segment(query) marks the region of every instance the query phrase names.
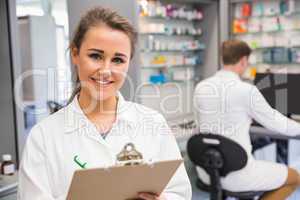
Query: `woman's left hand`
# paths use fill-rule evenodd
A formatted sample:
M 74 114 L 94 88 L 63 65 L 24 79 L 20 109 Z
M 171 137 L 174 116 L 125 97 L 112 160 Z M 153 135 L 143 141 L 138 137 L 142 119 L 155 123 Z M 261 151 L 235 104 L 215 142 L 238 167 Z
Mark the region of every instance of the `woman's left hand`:
M 166 200 L 166 198 L 162 195 L 159 196 L 155 194 L 147 193 L 139 193 L 139 197 L 143 199 L 144 200 Z

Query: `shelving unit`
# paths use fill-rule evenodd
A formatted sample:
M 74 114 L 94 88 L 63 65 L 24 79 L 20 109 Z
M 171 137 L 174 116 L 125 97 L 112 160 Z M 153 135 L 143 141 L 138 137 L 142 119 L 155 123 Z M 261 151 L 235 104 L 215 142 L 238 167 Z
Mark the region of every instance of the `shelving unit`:
M 195 65 L 169 65 L 161 64 L 163 65 L 159 65 L 145 66 L 141 66 L 146 69 L 159 68 L 170 68 L 185 67 L 195 67 Z
M 245 77 L 250 79 L 254 78 L 255 71 L 261 72 L 274 71 L 285 68 L 288 73 L 290 69 L 294 74 L 296 65 L 300 65 L 300 49 L 297 48 L 300 46 L 300 1 L 290 0 L 285 1 L 277 0 L 260 0 L 256 1 L 240 0 L 230 0 L 231 38 L 236 38 L 246 41 L 254 51 L 249 61 L 250 61 L 251 67 Z
M 206 48 L 196 48 L 194 49 L 176 49 L 160 50 L 141 50 L 142 53 L 160 53 L 164 52 L 179 53 L 185 53 L 190 52 L 201 51 L 205 49 Z
M 140 48 L 141 66 L 141 82 L 142 86 L 140 94 L 146 94 L 147 98 L 139 98 L 140 102 L 145 105 L 153 108 L 161 112 L 168 118 L 186 114 L 192 112 L 192 97 L 195 83 L 201 80 L 200 75 L 195 72 L 197 68 L 201 68 L 203 64 L 204 54 L 206 50 L 206 46 L 202 36 L 206 34 L 201 22 L 206 20 L 203 10 L 203 2 L 199 1 L 188 2 L 184 1 L 168 1 L 166 0 L 152 1 L 139 0 L 139 11 Z M 157 98 L 153 98 L 149 100 L 149 96 L 156 96 L 160 96 Z M 166 98 L 168 99 L 168 104 L 163 104 Z
M 258 34 L 256 35 L 263 34 L 279 34 L 283 33 L 287 31 L 298 32 L 300 32 L 300 28 L 298 29 L 282 30 L 277 30 L 267 31 L 251 32 L 244 33 L 234 34 L 236 36 L 251 35 L 253 35 Z
M 148 20 L 154 19 L 152 20 L 158 20 L 156 19 L 163 20 L 167 20 L 165 21 L 170 20 L 184 21 L 187 22 L 196 22 L 200 20 L 198 19 L 189 19 L 191 20 L 184 18 L 171 17 L 165 16 L 167 17 L 157 16 L 141 16 L 141 19 L 145 20 L 149 19 Z
M 152 33 L 140 33 L 140 35 L 156 35 L 165 36 L 180 37 L 188 37 L 186 36 L 190 37 L 192 36 L 195 37 L 200 37 L 203 35 L 201 34 L 193 34 L 195 35 L 191 34 L 175 34 L 159 33 L 154 32 Z

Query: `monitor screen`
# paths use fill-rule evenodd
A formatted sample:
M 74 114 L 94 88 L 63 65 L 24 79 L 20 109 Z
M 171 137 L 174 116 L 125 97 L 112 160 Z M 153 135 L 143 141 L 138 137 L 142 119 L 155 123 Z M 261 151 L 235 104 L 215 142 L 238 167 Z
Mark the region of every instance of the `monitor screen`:
M 261 73 L 257 73 L 254 83 L 263 95 L 269 104 L 274 108 L 283 114 L 287 116 L 294 114 L 300 114 L 300 74 L 283 74 Z

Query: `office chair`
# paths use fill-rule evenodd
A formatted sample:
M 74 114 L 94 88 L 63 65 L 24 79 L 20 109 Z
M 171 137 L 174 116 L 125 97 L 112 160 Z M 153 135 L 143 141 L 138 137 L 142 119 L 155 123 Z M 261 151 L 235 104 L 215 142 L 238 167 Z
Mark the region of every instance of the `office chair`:
M 227 198 L 225 197 L 233 197 L 237 198 L 241 200 L 250 200 L 262 195 L 265 191 L 257 191 L 235 192 L 228 191 L 223 189 L 220 181 L 221 177 L 224 177 L 231 172 L 242 169 L 247 163 L 248 158 L 245 150 L 237 143 L 229 139 L 219 135 L 211 134 L 198 134 L 191 137 L 188 142 L 187 147 L 187 152 L 190 159 L 195 165 L 201 167 L 209 174 L 211 182 L 211 186 L 207 185 L 198 178 L 196 185 L 200 189 L 210 193 L 210 200 L 222 200 Z

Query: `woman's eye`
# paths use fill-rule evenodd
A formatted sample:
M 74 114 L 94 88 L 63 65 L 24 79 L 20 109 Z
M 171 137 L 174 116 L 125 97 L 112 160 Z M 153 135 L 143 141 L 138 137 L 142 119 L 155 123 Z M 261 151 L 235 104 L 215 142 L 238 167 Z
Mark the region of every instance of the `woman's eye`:
M 89 57 L 95 60 L 99 60 L 103 57 L 101 55 L 94 53 L 92 54 L 90 54 Z
M 121 58 L 115 57 L 117 58 L 113 58 L 112 62 L 116 63 L 117 64 L 121 64 L 126 62 Z

